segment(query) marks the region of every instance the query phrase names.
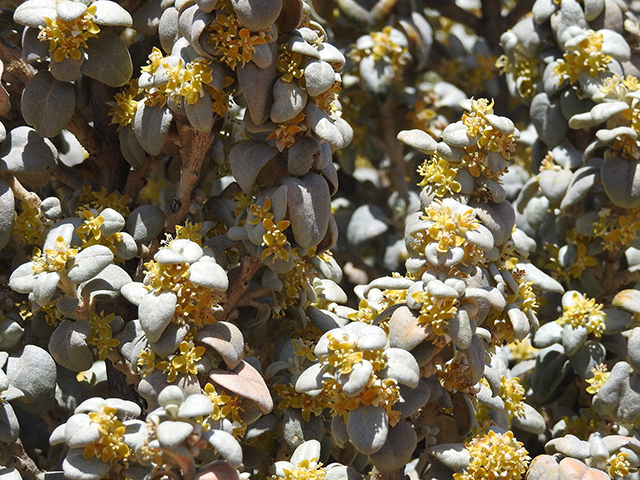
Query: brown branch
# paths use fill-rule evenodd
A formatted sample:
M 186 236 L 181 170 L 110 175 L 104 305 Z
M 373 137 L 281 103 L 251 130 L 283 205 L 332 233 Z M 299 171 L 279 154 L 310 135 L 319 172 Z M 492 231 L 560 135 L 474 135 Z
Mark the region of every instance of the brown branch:
M 391 160 L 393 181 L 395 189 L 401 197 L 408 203 L 409 196 L 406 178 L 407 175 L 403 152 L 403 144 L 397 140 L 398 127 L 396 123 L 397 112 L 394 111 L 395 107 L 394 98 L 394 94 L 389 94 L 381 108 L 381 112 L 382 128 L 387 151 Z
M 240 267 L 233 270 L 229 273 L 229 286 L 226 298 L 222 304 L 224 311 L 224 317 L 222 320 L 229 318 L 242 302 L 249 289 L 253 276 L 263 264 L 257 256 L 251 255 L 245 255 L 241 260 Z
M 99 144 L 99 150 L 91 163 L 96 176 L 102 187 L 106 188 L 108 192 L 117 190 L 121 192 L 124 187 L 126 179 L 130 170 L 130 165 L 125 159 L 121 151 L 119 137 L 116 126 L 110 122 L 110 109 L 108 102 L 113 100 L 116 89 L 96 80 L 92 80 L 90 85 L 91 91 L 91 108 L 95 134 Z
M 141 379 L 140 375 L 133 373 L 126 360 L 117 348 L 110 352 L 108 359 L 110 360 L 113 367 L 125 375 L 127 384 L 137 386 Z
M 98 184 L 94 180 L 86 179 L 79 175 L 75 169 L 63 164 L 59 164 L 52 174 L 54 178 L 72 189 L 80 192 L 85 184 L 90 184 L 93 190 L 98 190 Z
M 148 175 L 153 169 L 159 158 L 147 155 L 144 164 L 129 172 L 125 186 L 123 190 L 123 195 L 126 195 L 130 197 L 135 204 L 137 201 L 139 192 L 146 184 Z
M 45 472 L 38 468 L 36 464 L 30 456 L 26 452 L 20 438 L 14 442 L 9 444 L 0 442 L 0 465 L 10 468 L 14 468 L 32 480 L 38 480 L 38 476 Z
M 479 18 L 473 14 L 461 8 L 452 1 L 432 0 L 425 0 L 424 4 L 427 7 L 439 11 L 441 15 L 449 18 L 454 21 L 470 27 L 476 30 L 481 22 Z
M 22 58 L 21 49 L 10 43 L 2 37 L 0 37 L 0 58 L 4 65 L 3 78 L 10 83 L 13 84 L 19 83 L 25 85 L 37 72 L 35 68 L 25 62 Z
M 511 11 L 507 15 L 505 18 L 505 24 L 506 30 L 511 28 L 524 16 L 530 11 L 531 5 L 524 3 L 517 3 Z
M 0 176 L 5 180 L 13 192 L 14 197 L 38 210 L 41 204 L 41 200 L 37 194 L 33 192 L 26 190 L 16 178 L 11 173 L 7 172 L 0 172 Z
M 189 125 L 186 117 L 179 116 L 177 119 L 177 124 L 180 141 L 180 153 L 182 160 L 182 164 L 180 174 L 180 180 L 172 201 L 169 206 L 167 218 L 165 225 L 165 231 L 169 232 L 173 232 L 176 225 L 181 224 L 187 216 L 192 199 L 191 197 L 194 189 L 200 177 L 200 171 L 204 157 L 211 146 L 214 137 L 209 133 L 205 133 L 197 131 Z
M 94 128 L 90 126 L 81 111 L 77 108 L 75 108 L 73 115 L 66 129 L 73 134 L 90 155 L 97 155 L 100 151 L 100 145 Z
M 482 0 L 482 21 L 478 23 L 477 32 L 486 39 L 492 52 L 496 52 L 501 50 L 499 45 L 500 37 L 504 29 L 505 18 L 501 14 L 501 6 L 499 0 Z
M 371 11 L 371 18 L 373 26 L 377 26 L 383 24 L 388 18 L 391 14 L 398 0 L 379 0 L 374 6 Z

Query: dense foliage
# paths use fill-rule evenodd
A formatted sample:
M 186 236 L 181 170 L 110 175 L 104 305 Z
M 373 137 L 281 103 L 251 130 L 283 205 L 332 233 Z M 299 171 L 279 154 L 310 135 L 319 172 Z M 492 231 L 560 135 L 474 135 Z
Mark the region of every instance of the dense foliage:
M 0 480 L 155 480 L 374 480 L 591 479 L 639 479 L 640 447 L 640 4 L 622 0 L 465 0 L 446 2 L 434 0 L 17 0 L 0 11 L 0 416 Z

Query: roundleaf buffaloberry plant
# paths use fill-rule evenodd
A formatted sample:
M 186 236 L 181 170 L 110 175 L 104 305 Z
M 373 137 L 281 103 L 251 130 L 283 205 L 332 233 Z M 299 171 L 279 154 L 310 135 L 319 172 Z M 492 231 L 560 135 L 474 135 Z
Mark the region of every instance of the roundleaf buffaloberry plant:
M 640 5 L 628 0 L 378 0 L 11 0 L 0 14 L 0 480 L 395 480 L 640 479 Z

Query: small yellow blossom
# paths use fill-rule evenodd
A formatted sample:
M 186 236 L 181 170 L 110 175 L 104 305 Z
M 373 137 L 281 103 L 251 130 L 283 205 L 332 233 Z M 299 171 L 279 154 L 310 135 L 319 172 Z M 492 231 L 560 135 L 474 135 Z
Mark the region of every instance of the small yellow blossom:
M 448 163 L 437 155 L 433 155 L 430 160 L 425 160 L 423 164 L 418 169 L 418 173 L 423 176 L 423 180 L 417 185 L 425 188 L 429 194 L 433 194 L 438 197 L 450 196 L 461 191 L 461 185 L 455 180 L 457 171 L 456 167 L 452 169 Z
M 231 396 L 224 393 L 220 394 L 211 383 L 207 383 L 204 388 L 204 394 L 210 399 L 213 404 L 214 410 L 210 416 L 212 420 L 220 420 L 225 418 L 230 420 L 234 427 L 232 434 L 237 438 L 243 438 L 247 426 L 241 416 L 241 412 L 245 411 L 241 407 L 241 397 L 238 395 Z
M 478 228 L 480 222 L 474 217 L 472 208 L 461 208 L 454 212 L 450 206 L 445 204 L 436 198 L 426 209 L 421 219 L 432 222 L 427 231 L 417 233 L 419 244 L 413 247 L 422 252 L 427 244 L 433 242 L 437 242 L 437 252 L 446 253 L 450 248 L 462 246 L 466 241 L 465 233 L 469 230 L 474 230 Z
M 98 456 L 105 463 L 109 462 L 113 464 L 115 461 L 128 458 L 130 454 L 130 448 L 124 443 L 123 438 L 126 428 L 120 420 L 116 416 L 117 408 L 104 405 L 100 411 L 96 412 L 92 412 L 88 414 L 92 422 L 97 423 L 102 434 L 100 438 L 85 447 L 83 453 L 84 458 L 88 460 Z
M 163 373 L 168 373 L 167 380 L 172 383 L 177 378 L 178 374 L 197 374 L 197 363 L 205 352 L 206 351 L 205 347 L 197 346 L 199 347 L 194 346 L 192 342 L 182 341 L 179 347 L 180 354 L 172 355 L 169 360 L 157 363 L 156 368 L 163 370 Z
M 553 74 L 559 77 L 561 81 L 569 80 L 572 84 L 578 81 L 579 75 L 586 70 L 593 78 L 597 78 L 599 72 L 605 71 L 607 66 L 612 60 L 612 56 L 601 53 L 603 38 L 603 34 L 593 31 L 588 31 L 586 38 L 563 54 L 563 58 L 558 60 L 556 65 L 553 70 Z
M 326 469 L 322 467 L 322 463 L 317 463 L 318 458 L 313 458 L 312 460 L 306 459 L 302 460 L 297 467 L 295 465 L 292 470 L 284 469 L 285 477 L 272 477 L 275 478 L 284 478 L 284 480 L 324 480 L 326 473 Z
M 43 256 L 40 250 L 35 248 L 32 257 L 32 261 L 34 262 L 33 269 L 34 273 L 41 273 L 47 271 L 51 272 L 64 270 L 66 266 L 67 261 L 78 253 L 78 249 L 72 248 L 66 244 L 62 236 L 58 236 L 54 247 L 50 249 L 45 249 L 45 253 Z
M 614 212 L 609 208 L 602 208 L 598 213 L 599 220 L 593 224 L 593 231 L 595 236 L 603 239 L 603 246 L 604 250 L 613 250 L 623 247 L 628 247 L 638 236 L 638 232 L 640 229 L 640 208 L 627 209 L 624 214 Z
M 207 42 L 214 45 L 217 50 L 216 54 L 220 56 L 222 61 L 234 70 L 238 65 L 243 66 L 246 62 L 250 61 L 256 46 L 265 43 L 265 33 L 260 32 L 256 35 L 252 35 L 249 29 L 243 28 L 231 7 L 226 14 L 218 15 L 215 20 L 207 28 L 211 32 Z
M 16 237 L 16 242 L 24 242 L 30 245 L 40 245 L 45 241 L 47 229 L 44 224 L 40 209 L 32 206 L 24 202 L 21 202 L 22 212 L 16 216 L 12 232 Z
M 609 466 L 607 470 L 609 475 L 612 479 L 618 479 L 626 476 L 629 474 L 631 466 L 630 462 L 626 458 L 629 454 L 625 452 L 621 452 L 616 455 L 612 455 L 607 462 Z
M 90 331 L 86 341 L 88 345 L 96 346 L 100 360 L 104 361 L 112 350 L 120 344 L 118 340 L 112 338 L 112 329 L 110 324 L 116 316 L 112 313 L 104 317 L 104 311 L 99 314 L 91 312 L 89 315 Z
M 49 52 L 54 52 L 52 60 L 58 62 L 70 57 L 76 61 L 80 60 L 82 53 L 81 49 L 87 46 L 86 42 L 88 38 L 96 37 L 100 30 L 99 26 L 94 23 L 93 19 L 96 12 L 96 6 L 90 6 L 83 15 L 78 18 L 68 22 L 62 20 L 58 18 L 52 19 L 44 16 L 46 25 L 39 28 L 38 40 L 49 42 Z
M 587 392 L 591 394 L 596 394 L 602 386 L 606 381 L 610 374 L 605 364 L 600 364 L 595 367 L 591 369 L 593 376 L 585 381 L 590 385 L 586 389 Z
M 607 315 L 602 311 L 604 305 L 596 303 L 595 299 L 588 299 L 578 292 L 574 292 L 572 298 L 573 303 L 569 306 L 563 306 L 563 316 L 556 321 L 562 326 L 571 325 L 574 329 L 582 326 L 586 328 L 588 332 L 599 338 L 604 331 L 605 327 L 604 321 Z
M 138 354 L 137 365 L 139 367 L 142 378 L 146 377 L 149 373 L 153 372 L 156 368 L 155 354 L 150 348 L 146 348 Z
M 465 444 L 471 458 L 469 465 L 464 473 L 454 473 L 453 480 L 521 480 L 530 460 L 528 453 L 521 442 L 517 441 L 511 431 L 501 434 L 490 431 L 487 435 L 480 436 Z

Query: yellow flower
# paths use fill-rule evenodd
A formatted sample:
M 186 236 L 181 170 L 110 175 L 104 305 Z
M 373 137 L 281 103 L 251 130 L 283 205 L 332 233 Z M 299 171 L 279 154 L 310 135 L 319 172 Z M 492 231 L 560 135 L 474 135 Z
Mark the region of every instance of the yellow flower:
M 513 432 L 508 431 L 503 435 L 490 430 L 487 435 L 479 436 L 465 445 L 470 454 L 471 460 L 465 473 L 454 473 L 453 480 L 520 480 L 525 472 L 530 460 L 528 453 L 521 442 L 514 439 Z
M 98 456 L 104 463 L 109 462 L 113 464 L 115 461 L 128 458 L 130 454 L 130 448 L 123 442 L 123 438 L 126 428 L 120 420 L 116 416 L 117 408 L 104 405 L 100 411 L 96 412 L 92 412 L 88 414 L 92 422 L 97 423 L 102 436 L 97 440 L 85 447 L 83 453 L 84 458 L 88 460 Z
M 326 473 L 326 469 L 322 467 L 322 463 L 317 463 L 318 458 L 312 458 L 310 463 L 310 459 L 304 459 L 300 461 L 299 465 L 291 470 L 283 469 L 285 476 L 280 478 L 287 480 L 324 480 Z
M 214 409 L 210 417 L 213 420 L 229 419 L 234 426 L 232 434 L 237 438 L 242 438 L 247 427 L 242 418 L 240 413 L 244 411 L 240 406 L 242 398 L 238 395 L 230 396 L 224 393 L 220 394 L 216 391 L 215 387 L 211 384 L 207 383 L 204 388 L 204 394 L 212 401 Z
M 602 311 L 604 305 L 595 303 L 595 299 L 588 299 L 578 292 L 573 292 L 572 297 L 572 304 L 569 306 L 563 305 L 563 316 L 556 321 L 562 326 L 571 325 L 574 329 L 582 326 L 586 328 L 588 332 L 599 338 L 604 331 L 605 327 L 604 321 L 607 315 Z
M 469 230 L 474 230 L 478 228 L 479 222 L 475 217 L 471 208 L 464 207 L 453 211 L 450 205 L 444 203 L 436 198 L 426 209 L 425 214 L 420 218 L 431 222 L 430 227 L 423 233 L 427 236 L 422 238 L 422 244 L 418 248 L 423 251 L 427 244 L 433 242 L 437 242 L 437 252 L 446 253 L 451 247 L 458 247 L 462 245 L 466 242 L 465 233 Z
M 86 42 L 88 38 L 96 37 L 100 30 L 99 26 L 94 23 L 93 19 L 96 12 L 96 6 L 90 6 L 83 15 L 78 18 L 68 22 L 62 20 L 58 18 L 54 19 L 45 17 L 46 26 L 39 26 L 40 31 L 37 38 L 41 41 L 49 41 L 49 52 L 54 52 L 53 59 L 58 62 L 70 57 L 77 62 L 82 56 L 82 48 L 86 47 Z
M 450 196 L 461 191 L 461 185 L 455 180 L 457 171 L 457 168 L 451 168 L 447 162 L 436 154 L 432 156 L 430 160 L 425 160 L 423 164 L 418 169 L 418 173 L 423 176 L 423 180 L 418 185 L 426 188 L 427 193 L 436 195 L 438 197 Z
M 111 122 L 113 124 L 118 124 L 118 131 L 124 126 L 132 124 L 137 109 L 138 101 L 135 99 L 142 90 L 138 88 L 138 83 L 137 79 L 133 79 L 126 85 L 126 89 L 114 95 L 114 102 L 108 102 L 112 109 L 112 111 L 108 114 L 112 117 Z
M 596 394 L 602 386 L 606 381 L 610 374 L 607 369 L 606 365 L 600 364 L 595 367 L 591 369 L 593 376 L 585 381 L 590 385 L 586 389 L 587 392 L 591 394 Z
M 562 82 L 568 79 L 571 84 L 577 82 L 580 75 L 583 71 L 588 71 L 591 77 L 597 78 L 599 72 L 606 71 L 606 67 L 612 60 L 612 56 L 601 53 L 603 37 L 602 33 L 595 32 L 590 30 L 582 41 L 578 45 L 570 47 L 567 52 L 563 54 L 563 58 L 558 60 L 557 64 L 554 68 L 552 73 L 560 78 Z
M 278 257 L 288 262 L 289 258 L 289 252 L 284 247 L 290 245 L 286 236 L 283 232 L 285 230 L 289 227 L 290 223 L 289 221 L 283 220 L 276 224 L 270 219 L 264 219 L 262 223 L 265 230 L 262 245 L 266 247 L 262 254 L 262 261 L 266 260 L 269 256 L 273 255 L 272 261 L 275 261 Z
M 167 380 L 170 382 L 174 382 L 179 373 L 197 375 L 197 363 L 205 352 L 206 351 L 205 347 L 195 347 L 192 342 L 182 341 L 179 347 L 180 354 L 174 355 L 168 360 L 157 363 L 156 367 L 163 370 L 163 373 L 168 373 Z
M 99 315 L 92 312 L 89 315 L 90 331 L 87 340 L 88 344 L 97 347 L 99 358 L 104 361 L 109 354 L 109 352 L 119 345 L 121 343 L 116 339 L 112 339 L 112 331 L 110 323 L 114 320 L 115 316 L 113 312 L 105 317 L 103 311 Z
M 607 470 L 609 475 L 612 479 L 616 479 L 624 477 L 629 474 L 629 470 L 631 467 L 630 462 L 626 458 L 629 454 L 625 452 L 621 452 L 616 455 L 612 455 L 607 462 L 609 466 Z
M 65 269 L 67 260 L 71 258 L 77 254 L 78 250 L 79 249 L 71 248 L 67 245 L 62 236 L 58 236 L 56 240 L 54 248 L 49 249 L 45 249 L 45 255 L 41 257 L 41 253 L 39 249 L 34 249 L 34 254 L 32 260 L 34 262 L 33 269 L 34 273 L 41 273 L 45 271 L 61 271 Z

